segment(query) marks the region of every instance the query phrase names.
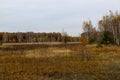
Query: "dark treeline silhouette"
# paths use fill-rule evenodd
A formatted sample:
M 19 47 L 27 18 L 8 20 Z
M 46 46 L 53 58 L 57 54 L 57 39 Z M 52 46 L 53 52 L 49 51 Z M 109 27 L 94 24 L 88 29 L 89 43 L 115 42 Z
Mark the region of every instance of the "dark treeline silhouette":
M 98 21 L 98 29 L 97 29 L 94 27 L 93 26 L 91 22 L 92 21 L 84 21 L 83 25 L 83 29 L 84 31 L 81 35 L 81 37 L 86 39 L 89 43 L 93 43 L 94 42 L 102 44 L 111 44 L 120 45 L 120 13 L 116 12 L 114 14 L 111 10 L 110 13 L 107 15 L 103 16 L 103 17 L 102 19 Z
M 27 32 L 26 33 L 20 32 L 13 33 L 7 32 L 0 32 L 0 42 L 5 43 L 18 43 L 27 42 L 25 43 L 30 42 L 75 42 L 79 41 L 79 37 L 74 37 L 66 35 L 65 36 L 60 33 L 52 32 L 54 33 L 41 33 Z

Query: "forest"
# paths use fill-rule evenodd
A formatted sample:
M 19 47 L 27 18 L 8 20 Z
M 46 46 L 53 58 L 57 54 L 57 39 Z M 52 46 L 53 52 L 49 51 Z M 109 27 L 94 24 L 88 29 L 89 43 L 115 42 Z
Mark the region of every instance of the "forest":
M 59 33 L 61 32 L 45 33 L 47 32 L 42 33 L 26 32 L 15 32 L 17 33 L 13 32 L 14 33 L 6 32 L 0 32 L 0 42 L 3 43 L 22 43 L 27 42 L 25 43 L 30 42 L 66 42 L 64 41 L 69 42 L 80 42 L 80 38 L 84 38 L 89 43 L 107 44 L 120 45 L 120 14 L 117 10 L 115 13 L 111 11 L 109 11 L 109 14 L 102 17 L 98 22 L 98 27 L 94 27 L 91 20 L 85 21 L 83 23 L 82 27 L 84 32 L 82 32 L 80 36 L 75 37 L 71 36 L 68 36 L 70 35 L 66 33 L 68 32 Z
M 45 33 L 41 33 L 27 32 L 26 33 L 24 32 L 25 33 L 21 32 L 12 33 L 8 32 L 1 32 L 0 35 L 0 41 L 3 43 L 23 43 L 38 42 L 64 42 L 65 39 L 67 42 L 78 42 L 79 41 L 79 37 L 73 37 L 68 35 L 64 33 L 63 34 L 58 32 L 59 33 L 52 32 L 54 33 L 47 33 L 43 32 Z
M 84 21 L 83 24 L 83 28 L 84 32 L 81 34 L 81 37 L 86 39 L 89 43 L 94 43 L 94 42 L 102 44 L 109 44 L 120 45 L 120 13 L 116 11 L 115 13 L 111 11 L 109 11 L 109 14 L 104 16 L 103 17 L 102 19 L 98 21 L 98 26 L 97 30 L 95 26 L 94 28 L 91 21 Z

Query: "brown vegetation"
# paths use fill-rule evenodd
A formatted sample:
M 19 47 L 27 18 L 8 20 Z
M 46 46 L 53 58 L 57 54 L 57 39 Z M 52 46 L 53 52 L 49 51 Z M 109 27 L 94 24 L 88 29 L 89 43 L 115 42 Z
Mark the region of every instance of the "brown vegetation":
M 96 48 L 96 45 L 87 45 L 86 47 L 88 54 L 87 60 L 85 63 L 82 59 L 81 53 L 82 55 L 81 45 L 75 44 L 68 44 L 50 45 L 46 45 L 40 44 L 42 45 L 18 45 L 0 46 L 0 80 L 119 80 L 120 78 L 120 71 L 119 73 L 120 67 L 120 56 L 119 51 L 120 53 L 120 47 L 116 46 L 103 46 L 103 48 Z
M 5 43 L 23 43 L 38 42 L 78 42 L 79 41 L 79 37 L 73 37 L 66 34 L 62 35 L 61 33 L 54 33 L 56 32 L 50 33 L 41 33 L 27 32 L 20 32 L 12 33 L 4 32 L 0 32 L 0 42 Z

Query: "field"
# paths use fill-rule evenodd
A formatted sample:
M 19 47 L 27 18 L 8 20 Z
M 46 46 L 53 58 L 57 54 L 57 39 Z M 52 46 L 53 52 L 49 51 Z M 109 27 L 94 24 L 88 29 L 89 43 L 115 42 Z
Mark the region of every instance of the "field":
M 98 48 L 96 48 L 96 45 L 87 45 L 86 48 L 87 53 L 86 60 L 85 62 L 83 59 L 83 55 L 81 45 L 76 43 L 71 43 L 66 44 L 38 44 L 26 45 L 28 44 L 20 45 L 6 45 L 0 46 L 0 80 L 120 80 L 120 47 L 118 46 L 108 45 L 110 46 L 105 46 Z

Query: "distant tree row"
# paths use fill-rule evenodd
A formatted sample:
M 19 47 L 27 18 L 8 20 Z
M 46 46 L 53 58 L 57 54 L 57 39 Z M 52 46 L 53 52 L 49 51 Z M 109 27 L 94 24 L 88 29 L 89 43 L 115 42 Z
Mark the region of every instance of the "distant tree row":
M 27 33 L 19 32 L 15 33 L 1 32 L 0 35 L 0 42 L 7 43 L 15 43 L 30 42 L 66 42 L 64 43 L 69 42 L 74 42 L 79 41 L 79 38 L 77 37 L 73 37 L 69 36 L 66 34 L 62 35 L 61 33 L 54 33 L 56 32 L 50 33 L 40 33 L 26 32 Z
M 102 19 L 98 21 L 98 27 L 97 31 L 96 28 L 92 26 L 92 25 L 91 21 L 84 21 L 83 24 L 83 29 L 84 31 L 81 35 L 81 37 L 84 37 L 89 43 L 98 42 L 96 43 L 109 44 L 113 44 L 120 45 L 120 13 L 116 12 L 114 14 L 111 10 L 109 13 L 109 15 L 107 15 L 103 16 L 103 17 Z

